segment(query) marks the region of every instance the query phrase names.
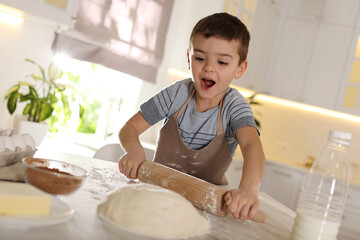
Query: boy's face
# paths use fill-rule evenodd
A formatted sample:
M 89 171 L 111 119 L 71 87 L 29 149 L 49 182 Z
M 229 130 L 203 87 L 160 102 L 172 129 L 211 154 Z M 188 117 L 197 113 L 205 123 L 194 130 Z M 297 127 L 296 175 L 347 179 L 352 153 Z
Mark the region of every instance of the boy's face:
M 196 91 L 197 97 L 208 102 L 208 104 L 213 103 L 214 107 L 218 104 L 225 94 L 230 84 L 234 78 L 241 78 L 247 67 L 247 62 L 245 61 L 239 66 L 238 42 L 234 40 L 230 41 L 215 37 L 206 38 L 202 35 L 198 35 L 194 37 L 190 50 L 189 49 L 187 54 L 188 56 L 189 67 L 191 71 Z

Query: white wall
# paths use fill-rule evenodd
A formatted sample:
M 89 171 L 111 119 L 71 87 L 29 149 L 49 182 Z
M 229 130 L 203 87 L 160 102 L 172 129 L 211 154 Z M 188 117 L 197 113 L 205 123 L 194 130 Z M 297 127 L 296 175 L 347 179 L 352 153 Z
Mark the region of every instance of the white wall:
M 57 24 L 37 17 L 27 16 L 22 25 L 18 26 L 13 26 L 0 22 L 0 47 L 1 51 L 0 58 L 0 79 L 1 83 L 0 92 L 0 117 L 0 128 L 13 128 L 13 121 L 14 117 L 10 115 L 6 107 L 6 101 L 3 101 L 5 95 L 9 88 L 21 80 L 25 80 L 25 76 L 38 70 L 33 65 L 24 61 L 27 57 L 38 62 L 38 63 L 47 68 L 52 59 L 51 45 L 54 37 L 54 32 L 57 28 Z M 22 108 L 17 108 L 16 114 L 21 114 Z

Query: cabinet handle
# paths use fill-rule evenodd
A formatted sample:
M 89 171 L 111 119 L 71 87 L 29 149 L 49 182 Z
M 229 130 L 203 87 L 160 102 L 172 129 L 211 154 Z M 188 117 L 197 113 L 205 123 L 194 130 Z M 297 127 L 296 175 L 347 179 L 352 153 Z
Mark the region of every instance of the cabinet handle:
M 276 175 L 277 174 L 290 178 L 294 177 L 293 176 L 292 174 L 288 173 L 278 170 L 274 169 L 273 171 Z

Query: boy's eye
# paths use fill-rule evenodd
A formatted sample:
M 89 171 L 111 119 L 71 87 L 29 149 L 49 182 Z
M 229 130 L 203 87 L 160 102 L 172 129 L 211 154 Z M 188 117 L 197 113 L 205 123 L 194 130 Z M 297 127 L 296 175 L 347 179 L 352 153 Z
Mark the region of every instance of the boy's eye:
M 221 65 L 227 65 L 228 63 L 221 61 L 219 61 L 217 62 Z
M 195 57 L 195 60 L 199 61 L 203 61 L 205 59 L 200 57 Z

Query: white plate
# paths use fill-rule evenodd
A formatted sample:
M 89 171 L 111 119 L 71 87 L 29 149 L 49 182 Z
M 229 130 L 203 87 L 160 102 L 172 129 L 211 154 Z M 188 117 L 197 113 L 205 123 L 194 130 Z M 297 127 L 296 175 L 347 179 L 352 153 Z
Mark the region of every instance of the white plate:
M 53 197 L 50 208 L 50 214 L 47 216 L 0 216 L 0 224 L 2 227 L 19 228 L 24 229 L 36 227 L 45 226 L 61 223 L 66 221 L 70 219 L 74 214 L 74 210 L 66 203 L 57 197 Z

